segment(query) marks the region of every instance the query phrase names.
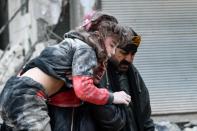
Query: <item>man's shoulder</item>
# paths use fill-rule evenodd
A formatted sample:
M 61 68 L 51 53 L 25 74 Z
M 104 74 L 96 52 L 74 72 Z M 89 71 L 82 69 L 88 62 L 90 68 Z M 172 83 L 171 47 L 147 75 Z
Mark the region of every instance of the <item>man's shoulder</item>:
M 134 71 L 139 73 L 138 69 L 137 68 L 134 64 L 129 65 L 131 66 L 131 67 Z

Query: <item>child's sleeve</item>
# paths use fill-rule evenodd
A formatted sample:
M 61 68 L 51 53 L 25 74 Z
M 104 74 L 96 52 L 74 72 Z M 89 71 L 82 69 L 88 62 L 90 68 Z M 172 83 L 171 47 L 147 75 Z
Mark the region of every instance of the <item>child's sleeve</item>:
M 112 103 L 113 99 L 113 94 L 111 93 L 106 89 L 97 88 L 94 84 L 93 79 L 93 68 L 95 68 L 97 64 L 97 60 L 95 52 L 91 49 L 87 48 L 83 48 L 75 51 L 73 58 L 72 67 L 73 83 L 73 87 L 77 97 L 79 97 L 81 100 L 89 102 L 94 104 L 101 105 Z

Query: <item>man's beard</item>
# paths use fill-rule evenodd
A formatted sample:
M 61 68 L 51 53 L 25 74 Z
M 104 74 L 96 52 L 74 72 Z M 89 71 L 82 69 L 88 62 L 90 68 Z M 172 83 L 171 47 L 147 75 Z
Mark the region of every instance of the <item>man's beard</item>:
M 130 65 L 130 63 L 128 61 L 124 60 L 123 60 L 119 62 L 115 59 L 110 59 L 110 61 L 116 69 L 117 71 L 122 73 L 127 72 Z

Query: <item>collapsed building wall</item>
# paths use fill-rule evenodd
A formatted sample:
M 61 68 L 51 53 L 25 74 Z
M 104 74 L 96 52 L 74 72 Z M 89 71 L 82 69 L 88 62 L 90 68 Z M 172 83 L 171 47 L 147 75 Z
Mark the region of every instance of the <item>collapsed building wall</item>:
M 50 40 L 50 35 L 54 31 L 49 32 L 53 26 L 58 23 L 60 14 L 61 14 L 62 4 L 66 5 L 67 1 L 65 0 L 51 0 L 47 1 L 43 0 L 17 0 L 13 1 L 11 0 L 7 0 L 8 10 L 8 16 L 7 25 L 4 26 L 5 28 L 0 27 L 3 33 L 7 30 L 4 30 L 9 27 L 9 42 L 6 46 L 5 49 L 0 51 L 0 91 L 1 91 L 5 83 L 9 77 L 19 72 L 24 63 L 28 60 L 35 51 L 36 47 L 34 46 L 41 44 L 44 46 L 48 45 L 46 41 Z M 37 51 L 40 52 L 42 48 Z M 62 37 L 58 38 L 61 39 Z

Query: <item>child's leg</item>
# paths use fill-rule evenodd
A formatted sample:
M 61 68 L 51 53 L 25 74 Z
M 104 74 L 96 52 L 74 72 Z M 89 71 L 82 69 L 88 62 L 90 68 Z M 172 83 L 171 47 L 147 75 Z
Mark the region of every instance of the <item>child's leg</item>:
M 48 131 L 50 128 L 49 123 L 50 117 L 49 119 L 48 112 L 46 102 L 47 96 L 44 90 L 40 84 L 27 77 L 12 77 L 7 83 L 1 95 L 2 116 L 2 117 L 4 121 L 7 125 L 12 127 L 17 130 L 40 131 L 45 131 L 46 128 L 49 128 Z

